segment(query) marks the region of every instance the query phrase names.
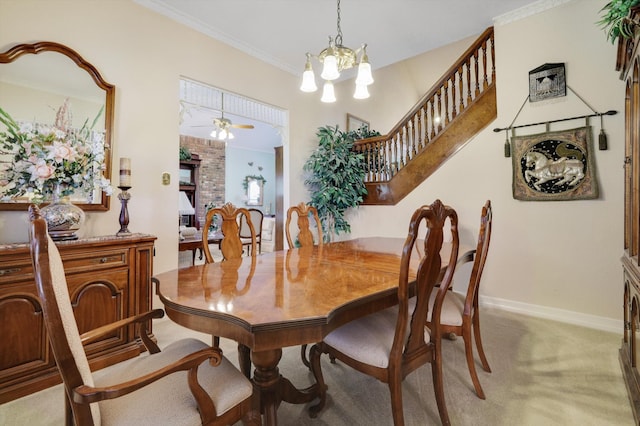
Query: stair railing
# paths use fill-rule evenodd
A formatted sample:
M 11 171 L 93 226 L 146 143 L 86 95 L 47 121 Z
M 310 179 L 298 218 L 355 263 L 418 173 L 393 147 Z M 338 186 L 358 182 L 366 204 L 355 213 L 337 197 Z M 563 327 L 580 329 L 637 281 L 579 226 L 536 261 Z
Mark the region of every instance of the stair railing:
M 467 108 L 484 92 L 495 83 L 495 59 L 493 26 L 482 33 L 472 46 L 467 49 L 461 56 L 403 118 L 398 123 L 388 134 L 356 141 L 354 150 L 364 153 L 366 168 L 365 182 L 385 182 L 390 180 L 417 155 L 437 139 L 453 120 Z

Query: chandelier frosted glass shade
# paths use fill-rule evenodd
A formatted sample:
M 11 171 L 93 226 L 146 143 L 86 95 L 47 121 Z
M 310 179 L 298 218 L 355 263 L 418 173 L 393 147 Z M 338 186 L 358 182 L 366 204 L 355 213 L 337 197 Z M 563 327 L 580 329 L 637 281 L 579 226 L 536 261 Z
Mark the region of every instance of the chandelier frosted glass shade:
M 356 88 L 353 97 L 356 99 L 366 99 L 370 97 L 370 94 L 369 94 L 367 85 L 361 84 L 356 84 Z
M 368 61 L 368 57 L 365 51 L 359 64 L 358 69 L 358 73 L 356 79 L 356 85 L 364 85 L 368 86 L 374 82 L 372 75 L 370 63 Z
M 321 96 L 321 101 L 325 103 L 332 103 L 336 101 L 335 93 L 333 83 L 330 81 L 324 82 L 322 97 Z
M 313 92 L 317 91 L 317 86 L 315 80 L 315 76 L 312 68 L 310 54 L 307 54 L 307 61 L 305 66 L 305 70 L 303 74 L 302 84 L 301 85 L 300 90 L 304 92 Z

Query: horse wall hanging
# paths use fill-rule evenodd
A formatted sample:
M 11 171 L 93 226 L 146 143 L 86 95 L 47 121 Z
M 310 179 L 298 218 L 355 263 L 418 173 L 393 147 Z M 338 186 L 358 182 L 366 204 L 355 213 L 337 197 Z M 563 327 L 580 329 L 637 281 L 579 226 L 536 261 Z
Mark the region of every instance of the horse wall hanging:
M 533 135 L 519 136 L 512 137 L 513 185 L 513 197 L 518 200 L 533 201 L 546 201 L 592 199 L 598 198 L 598 185 L 594 159 L 592 155 L 592 134 L 590 125 L 576 129 L 548 132 Z
M 528 201 L 546 201 L 594 199 L 599 197 L 595 158 L 593 152 L 592 131 L 589 121 L 589 117 L 600 117 L 599 150 L 608 150 L 608 143 L 603 124 L 603 117 L 618 114 L 614 109 L 602 113 L 598 112 L 592 107 L 567 84 L 566 88 L 588 107 L 594 113 L 584 115 L 521 125 L 513 125 L 527 103 L 532 100 L 530 94 L 526 97 L 510 125 L 504 128 L 493 128 L 494 132 L 505 131 L 504 156 L 512 157 L 513 169 L 513 199 Z M 585 126 L 571 130 L 549 131 L 549 124 L 579 119 L 586 119 Z M 545 125 L 547 130 L 543 133 L 523 136 L 515 136 L 515 128 Z M 547 64 L 533 72 L 545 71 L 547 65 L 562 65 L 560 64 Z M 563 69 L 559 80 L 565 86 Z M 513 134 L 509 142 L 509 129 Z

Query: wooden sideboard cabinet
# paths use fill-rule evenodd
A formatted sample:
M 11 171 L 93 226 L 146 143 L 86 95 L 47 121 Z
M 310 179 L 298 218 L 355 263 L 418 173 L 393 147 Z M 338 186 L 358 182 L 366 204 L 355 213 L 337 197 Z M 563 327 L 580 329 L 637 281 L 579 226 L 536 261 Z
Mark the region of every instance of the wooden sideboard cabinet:
M 625 186 L 624 225 L 624 252 L 622 260 L 624 295 L 623 306 L 624 331 L 619 356 L 623 374 L 636 424 L 640 424 L 640 312 L 640 146 L 640 53 L 638 49 L 640 42 L 640 35 L 636 30 L 636 36 L 631 39 L 619 39 L 616 70 L 620 71 L 620 78 L 626 82 L 625 95 L 625 148 L 624 171 Z M 640 5 L 631 10 L 632 19 L 637 22 L 640 17 Z
M 155 236 L 143 234 L 132 234 L 124 237 L 108 236 L 90 238 L 56 243 L 60 251 L 64 265 L 75 316 L 81 333 L 132 315 L 150 310 L 152 302 L 151 282 Z M 28 244 L 0 245 L 0 334 L 2 342 L 0 348 L 0 404 L 18 398 L 61 382 L 45 329 L 41 307 L 35 283 Z M 95 370 L 139 355 L 144 349 L 136 334 L 134 326 L 129 327 L 86 346 L 91 368 Z

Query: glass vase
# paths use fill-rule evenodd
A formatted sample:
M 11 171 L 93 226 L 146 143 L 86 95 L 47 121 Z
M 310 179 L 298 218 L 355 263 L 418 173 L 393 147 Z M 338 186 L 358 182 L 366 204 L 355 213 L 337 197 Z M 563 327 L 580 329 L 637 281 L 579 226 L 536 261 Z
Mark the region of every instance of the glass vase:
M 46 220 L 49 234 L 54 241 L 72 240 L 79 239 L 76 233 L 81 227 L 84 222 L 85 214 L 81 208 L 73 204 L 67 196 L 62 195 L 64 188 L 58 184 L 54 189 L 51 202 L 40 209 L 42 217 Z

